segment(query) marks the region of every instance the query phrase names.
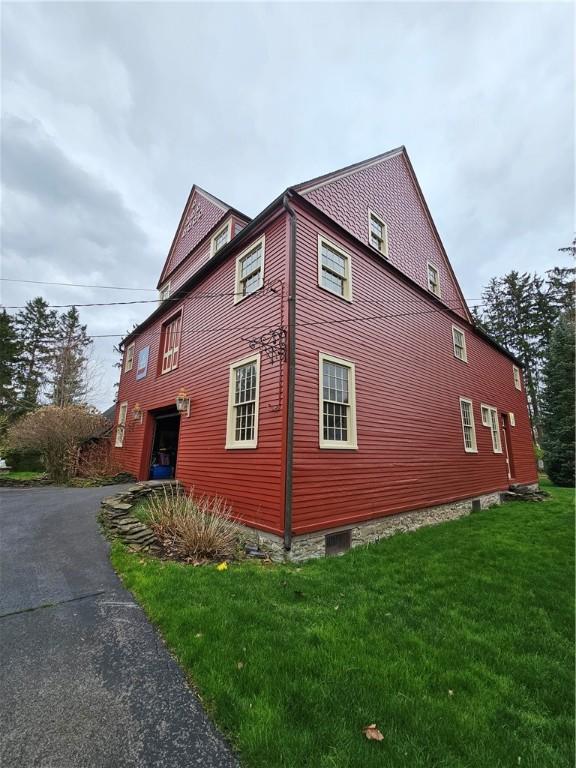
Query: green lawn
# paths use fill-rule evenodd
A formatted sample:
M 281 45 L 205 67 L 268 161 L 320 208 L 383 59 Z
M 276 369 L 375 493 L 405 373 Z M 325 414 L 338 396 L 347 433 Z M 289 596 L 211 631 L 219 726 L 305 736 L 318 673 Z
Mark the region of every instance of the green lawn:
M 8 472 L 0 473 L 0 478 L 6 478 L 16 480 L 34 480 L 46 477 L 45 476 L 45 473 L 36 471 L 10 471 Z
M 158 627 L 216 720 L 237 748 L 244 766 L 310 768 L 498 768 L 570 768 L 573 764 L 573 584 L 573 491 L 551 488 L 553 499 L 542 504 L 513 503 L 449 523 L 398 536 L 338 558 L 314 561 L 299 567 L 244 563 L 220 572 L 213 566 L 196 568 L 130 554 L 118 543 L 113 546 L 114 565 Z M 382 742 L 365 740 L 361 728 L 374 722 L 384 735 Z

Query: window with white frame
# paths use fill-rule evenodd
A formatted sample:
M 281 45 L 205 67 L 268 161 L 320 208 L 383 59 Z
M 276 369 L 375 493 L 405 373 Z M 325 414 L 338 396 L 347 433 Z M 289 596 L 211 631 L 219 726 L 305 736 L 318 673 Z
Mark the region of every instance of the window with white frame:
M 171 286 L 170 282 L 168 282 L 162 286 L 159 290 L 159 297 L 160 301 L 164 301 L 170 297 L 171 290 Z
M 520 390 L 522 389 L 521 382 L 521 378 L 520 369 L 515 365 L 513 365 L 513 373 L 514 385 L 516 389 Z
M 460 408 L 465 452 L 477 453 L 477 447 L 473 409 L 473 401 L 460 397 Z
M 228 413 L 226 448 L 256 448 L 258 432 L 259 389 L 260 355 L 231 364 L 230 371 Z
M 494 453 L 502 453 L 499 419 L 497 409 L 494 407 L 481 404 L 482 425 L 490 428 Z
M 355 388 L 355 368 L 354 363 L 320 353 L 319 358 L 319 400 L 320 407 L 319 411 L 320 419 L 319 428 L 320 448 L 357 448 Z
M 237 303 L 264 286 L 263 285 L 265 242 L 265 238 L 263 237 L 239 255 L 236 261 L 236 273 L 235 294 L 234 301 Z
M 371 211 L 369 209 L 369 244 L 387 258 L 388 255 L 388 240 L 387 225 L 381 218 Z
M 460 328 L 454 325 L 452 327 L 453 344 L 454 356 L 458 359 L 464 362 L 467 362 L 467 354 L 465 332 Z
M 220 249 L 230 241 L 231 237 L 231 225 L 232 223 L 231 218 L 227 223 L 216 232 L 212 239 L 211 247 L 212 255 L 216 254 Z
M 515 415 L 513 412 L 509 412 L 508 416 L 509 418 L 509 423 L 511 427 L 515 427 L 516 425 L 515 419 Z
M 125 373 L 131 371 L 133 367 L 134 358 L 135 352 L 135 341 L 126 347 L 126 352 L 124 370 Z
M 318 282 L 321 287 L 349 301 L 352 297 L 351 278 L 351 260 L 349 255 L 341 248 L 319 234 L 318 239 Z
M 429 262 L 427 265 L 427 276 L 428 288 L 431 292 L 437 296 L 441 296 L 440 282 L 439 271 L 436 266 Z
M 123 447 L 124 443 L 128 405 L 127 401 L 120 403 L 118 416 L 118 420 L 116 430 L 115 447 Z
M 179 315 L 164 325 L 162 332 L 162 349 L 161 372 L 163 374 L 178 368 L 181 334 L 181 315 Z

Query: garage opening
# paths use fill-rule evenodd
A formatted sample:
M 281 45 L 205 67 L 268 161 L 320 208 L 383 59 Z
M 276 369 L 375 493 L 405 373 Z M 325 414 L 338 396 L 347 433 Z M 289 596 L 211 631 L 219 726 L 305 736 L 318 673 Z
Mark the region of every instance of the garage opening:
M 180 423 L 180 415 L 174 408 L 153 414 L 155 421 L 155 426 L 151 457 L 149 479 L 170 479 L 175 477 L 176 472 Z

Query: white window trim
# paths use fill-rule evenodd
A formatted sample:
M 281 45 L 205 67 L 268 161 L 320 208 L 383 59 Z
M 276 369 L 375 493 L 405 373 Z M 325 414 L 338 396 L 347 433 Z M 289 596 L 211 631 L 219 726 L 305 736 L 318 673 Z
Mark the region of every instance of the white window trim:
M 453 349 L 454 357 L 461 362 L 467 363 L 467 353 L 466 336 L 465 331 L 459 326 L 452 324 L 452 331 Z M 459 357 L 456 350 L 456 331 L 462 334 L 463 357 Z
M 467 398 L 461 397 L 459 399 L 459 404 L 461 420 L 463 443 L 465 452 L 470 453 L 478 453 L 475 424 L 473 401 Z M 470 406 L 471 423 L 472 433 L 472 447 L 468 447 L 466 444 L 464 419 L 462 409 L 462 403 L 467 402 Z
M 435 264 L 431 262 L 427 262 L 426 276 L 426 280 L 427 286 L 428 291 L 439 298 L 441 298 L 442 294 L 440 276 L 440 270 Z M 438 290 L 437 292 L 433 291 L 430 287 L 429 272 L 430 266 L 436 272 L 437 278 L 437 284 Z
M 126 349 L 126 352 L 124 368 L 124 374 L 132 370 L 134 361 L 135 349 L 135 342 L 131 342 Z
M 170 297 L 171 293 L 171 282 L 169 281 L 160 287 L 159 292 L 159 297 L 160 301 L 164 301 Z
M 508 420 L 511 427 L 515 427 L 516 425 L 515 416 L 514 412 L 509 412 L 508 417 L 509 417 Z
M 234 305 L 251 296 L 254 292 L 248 293 L 242 296 L 240 280 L 240 264 L 243 258 L 260 245 L 262 248 L 262 265 L 260 273 L 260 282 L 258 290 L 261 289 L 264 283 L 265 257 L 265 234 L 262 237 L 255 241 L 247 248 L 242 251 L 236 258 L 235 274 Z
M 183 317 L 181 312 L 163 324 L 161 339 L 161 354 L 160 375 L 163 375 L 177 369 L 179 366 L 181 350 L 182 334 L 182 327 Z M 167 356 L 166 343 L 169 327 L 179 319 L 178 338 L 178 345 L 170 348 L 170 366 L 165 368 L 164 363 Z M 177 361 L 175 365 L 173 364 L 174 354 L 174 349 L 177 349 Z
M 370 209 L 368 209 L 368 245 L 385 258 L 388 258 L 389 251 L 388 238 L 388 227 L 385 221 L 380 216 Z M 383 250 L 376 248 L 371 242 L 371 219 L 372 217 L 378 221 L 383 229 Z
M 120 449 L 124 444 L 128 405 L 128 401 L 120 402 L 118 414 L 118 420 L 116 428 L 115 447 Z
M 502 441 L 500 433 L 500 421 L 498 411 L 496 407 L 482 403 L 480 404 L 481 412 L 481 416 L 482 426 L 490 428 L 493 448 L 493 453 L 502 454 Z M 488 421 L 485 420 L 484 415 L 484 410 L 488 411 Z M 493 428 L 493 418 L 495 417 L 496 433 Z M 494 438 L 495 434 L 497 437 L 496 444 Z
M 520 391 L 522 390 L 522 383 L 520 371 L 519 367 L 515 365 L 512 366 L 513 371 L 513 375 L 514 383 L 515 388 Z
M 320 288 L 337 297 L 351 303 L 352 301 L 352 271 L 351 258 L 350 254 L 328 238 L 321 234 L 318 234 L 318 284 Z M 335 251 L 345 258 L 345 273 L 344 295 L 340 294 L 323 285 L 322 282 L 322 246 L 323 242 L 327 246 Z
M 342 359 L 322 352 L 319 352 L 319 383 L 318 387 L 319 399 L 319 447 L 322 449 L 358 449 L 357 436 L 356 401 L 355 368 L 355 364 L 351 361 Z M 332 441 L 324 439 L 323 428 L 323 366 L 324 361 L 334 363 L 348 368 L 350 372 L 349 383 L 349 440 L 345 442 L 341 441 Z
M 229 218 L 225 225 L 221 226 L 215 233 L 211 239 L 210 255 L 213 256 L 230 242 L 232 238 L 232 218 Z M 228 231 L 228 242 L 217 251 L 215 247 L 217 238 L 226 230 Z
M 261 353 L 254 355 L 235 362 L 230 365 L 228 403 L 226 440 L 225 449 L 257 449 L 258 439 L 259 407 L 260 381 L 260 367 Z M 235 438 L 235 370 L 251 363 L 256 363 L 256 388 L 255 403 L 254 426 L 254 438 L 249 441 L 236 441 Z

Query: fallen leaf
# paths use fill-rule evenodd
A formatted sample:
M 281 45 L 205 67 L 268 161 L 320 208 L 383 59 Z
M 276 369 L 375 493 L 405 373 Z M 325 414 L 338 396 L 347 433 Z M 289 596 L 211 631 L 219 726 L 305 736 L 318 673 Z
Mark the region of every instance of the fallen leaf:
M 201 632 L 195 634 L 196 639 L 197 638 L 199 638 L 203 636 L 203 633 L 199 633 Z
M 240 661 L 237 662 L 237 667 L 239 670 L 243 668 L 244 666 L 244 662 Z
M 451 696 L 453 696 L 454 695 L 454 691 L 451 689 L 448 690 L 448 695 Z
M 222 562 L 217 566 L 217 570 L 219 571 L 223 571 L 228 569 L 228 565 L 226 561 Z
M 334 609 L 334 610 L 338 610 L 339 609 L 339 605 L 336 605 Z
M 372 724 L 363 728 L 362 731 L 368 740 L 372 740 L 381 741 L 385 738 L 376 726 L 376 724 Z

